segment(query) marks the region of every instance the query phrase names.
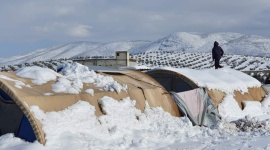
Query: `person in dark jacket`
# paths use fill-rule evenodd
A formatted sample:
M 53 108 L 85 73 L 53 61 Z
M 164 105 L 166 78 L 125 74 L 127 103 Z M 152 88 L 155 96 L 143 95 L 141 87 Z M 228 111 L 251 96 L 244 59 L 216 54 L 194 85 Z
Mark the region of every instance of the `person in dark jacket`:
M 215 62 L 215 69 L 221 68 L 224 66 L 220 66 L 220 60 L 224 53 L 223 49 L 220 47 L 218 42 L 216 40 L 214 43 L 214 47 L 212 49 L 212 58 Z

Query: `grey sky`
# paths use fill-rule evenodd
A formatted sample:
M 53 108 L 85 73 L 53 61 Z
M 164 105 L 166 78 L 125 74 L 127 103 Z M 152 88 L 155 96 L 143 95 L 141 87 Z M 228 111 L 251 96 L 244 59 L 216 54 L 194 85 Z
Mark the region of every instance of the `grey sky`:
M 270 37 L 270 0 L 0 0 L 0 46 L 1 58 L 17 55 L 40 48 L 48 47 L 78 41 L 82 41 L 109 42 L 127 40 L 148 40 L 153 41 L 175 32 L 199 32 L 203 33 L 222 32 L 236 32 L 246 34 L 255 34 Z

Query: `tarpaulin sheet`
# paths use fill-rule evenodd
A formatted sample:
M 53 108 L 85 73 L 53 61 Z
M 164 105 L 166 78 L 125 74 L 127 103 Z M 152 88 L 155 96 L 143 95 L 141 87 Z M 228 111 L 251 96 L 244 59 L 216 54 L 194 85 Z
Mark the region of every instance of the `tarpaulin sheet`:
M 211 127 L 216 126 L 220 120 L 220 117 L 217 111 L 216 107 L 208 95 L 204 90 L 203 88 L 199 88 L 192 90 L 183 92 L 175 93 L 176 92 L 171 92 L 171 94 L 177 104 L 179 108 L 180 112 L 189 118 L 193 125 L 201 125 Z

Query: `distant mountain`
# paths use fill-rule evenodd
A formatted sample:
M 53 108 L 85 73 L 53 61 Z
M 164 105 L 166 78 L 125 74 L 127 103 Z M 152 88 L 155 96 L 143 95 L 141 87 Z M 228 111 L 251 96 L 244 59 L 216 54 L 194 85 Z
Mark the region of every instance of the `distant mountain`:
M 4 58 L 0 59 L 0 67 L 2 66 L 9 65 L 20 64 L 28 62 L 41 61 L 53 59 L 52 60 L 63 58 L 68 58 L 82 56 L 115 56 L 114 52 L 116 51 L 120 51 L 133 49 L 137 52 L 143 52 L 143 49 L 138 48 L 142 45 L 148 44 L 150 42 L 144 41 L 124 41 L 122 42 L 103 43 L 91 42 L 76 42 L 68 44 L 41 49 L 36 50 L 31 52 L 24 55 L 16 56 L 9 58 Z
M 107 43 L 87 42 L 76 42 L 68 44 L 41 49 L 36 50 L 21 56 L 16 56 L 9 58 L 4 58 L 0 59 L 0 67 L 6 65 L 11 65 L 29 62 L 54 59 L 66 58 L 82 56 L 114 56 L 115 51 L 129 50 L 133 54 L 149 51 L 175 51 L 198 52 L 210 53 L 213 46 L 214 41 L 218 41 L 224 50 L 226 54 L 231 54 L 257 56 L 265 56 L 270 57 L 270 39 L 261 36 L 253 35 L 245 35 L 237 33 L 218 33 L 206 34 L 196 33 L 178 32 L 153 42 L 145 41 L 124 41 Z
M 166 51 L 171 50 L 191 52 L 211 52 L 213 45 L 214 41 L 219 41 L 220 45 L 224 50 L 226 54 L 250 55 L 255 56 L 266 56 L 270 57 L 270 39 L 260 36 L 253 35 L 249 35 L 249 36 L 237 33 L 219 33 L 205 34 L 193 33 L 179 32 L 170 35 L 164 38 L 150 44 L 146 47 L 145 51 L 165 50 Z

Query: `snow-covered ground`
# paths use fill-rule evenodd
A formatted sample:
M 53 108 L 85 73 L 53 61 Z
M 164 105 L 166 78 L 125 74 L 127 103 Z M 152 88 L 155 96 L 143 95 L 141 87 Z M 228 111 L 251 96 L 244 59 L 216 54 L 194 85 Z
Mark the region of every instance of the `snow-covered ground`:
M 0 137 L 0 149 L 29 149 L 33 150 L 40 149 L 63 149 L 67 150 L 80 149 L 135 149 L 143 149 L 147 150 L 151 149 L 155 150 L 160 149 L 225 149 L 270 149 L 269 139 L 270 141 L 269 121 L 265 121 L 266 127 L 252 131 L 244 132 L 239 132 L 234 125 L 226 123 L 222 123 L 218 129 L 211 129 L 203 127 L 194 126 L 185 118 L 176 118 L 165 112 L 160 108 L 148 108 L 143 112 L 135 108 L 133 101 L 127 98 L 119 102 L 108 97 L 104 97 L 99 101 L 102 106 L 103 111 L 107 114 L 96 118 L 94 111 L 96 110 L 89 103 L 81 101 L 63 111 L 45 113 L 37 107 L 30 108 L 38 118 L 42 119 L 43 127 L 47 137 L 47 142 L 45 147 L 37 142 L 29 143 L 16 138 L 11 134 L 7 134 Z
M 113 149 L 117 150 L 122 149 L 143 149 L 147 150 L 180 149 L 221 149 L 225 150 L 232 149 L 270 149 L 270 97 L 266 97 L 262 103 L 258 102 L 246 102 L 244 110 L 240 109 L 232 95 L 229 94 L 220 105 L 219 110 L 222 117 L 222 122 L 215 128 L 210 129 L 205 127 L 193 126 L 186 117 L 177 118 L 164 111 L 160 107 L 154 108 L 150 108 L 147 104 L 144 112 L 135 107 L 136 101 L 127 97 L 120 101 L 105 96 L 98 101 L 104 114 L 100 117 L 95 116 L 95 107 L 84 101 L 80 101 L 64 110 L 57 112 L 45 112 L 36 106 L 31 106 L 30 109 L 43 125 L 43 129 L 46 135 L 47 142 L 44 146 L 37 142 L 29 143 L 17 138 L 12 134 L 7 134 L 0 137 L 0 149 L 7 149 L 15 150 L 19 149 L 26 150 L 46 149 L 50 150 L 59 149 L 71 150 L 78 149 L 82 150 L 99 149 L 104 150 Z M 113 79 L 108 80 L 107 76 L 101 77 L 96 75 L 83 66 L 75 63 L 71 64 L 65 66 L 61 76 L 51 70 L 37 67 L 29 67 L 18 70 L 17 74 L 23 77 L 31 78 L 34 84 L 42 84 L 52 80 L 61 80 L 66 79 L 65 82 L 59 82 L 58 87 L 65 86 L 67 81 L 75 81 L 78 83 L 89 81 L 98 81 L 99 83 L 112 83 Z M 222 79 L 227 79 L 228 85 L 238 83 L 240 88 L 245 91 L 245 87 L 257 87 L 260 83 L 250 77 L 247 85 L 240 81 L 247 80 L 233 70 L 228 68 L 224 68 L 220 70 L 208 69 L 205 72 L 222 75 Z M 194 74 L 194 78 L 200 79 L 196 82 L 204 82 L 204 86 L 208 87 L 207 77 L 197 73 L 194 69 L 186 73 Z M 216 85 L 216 87 L 211 84 L 212 89 L 218 88 L 223 91 L 228 91 L 228 87 Z M 115 83 L 115 91 L 119 88 L 125 89 L 125 85 L 119 85 Z M 237 119 L 242 118 L 234 123 L 230 123 L 231 120 L 235 120 L 235 114 L 239 114 Z M 4 76 L 0 76 L 2 79 L 13 80 Z M 230 80 L 230 76 L 236 77 Z M 80 83 L 76 88 L 80 89 Z M 107 84 L 102 84 L 105 88 Z M 44 75 L 49 74 L 48 78 Z M 64 92 L 70 92 L 66 89 Z M 41 71 L 45 74 L 38 73 Z

